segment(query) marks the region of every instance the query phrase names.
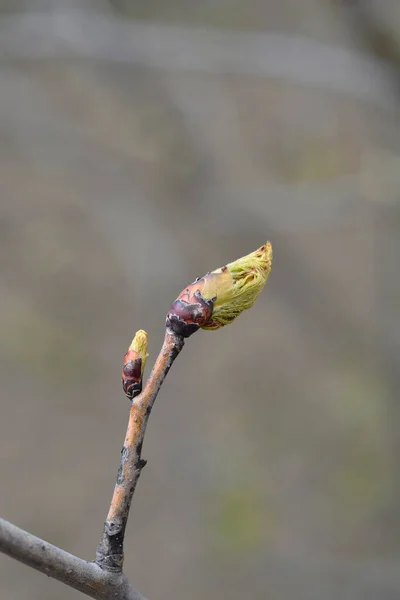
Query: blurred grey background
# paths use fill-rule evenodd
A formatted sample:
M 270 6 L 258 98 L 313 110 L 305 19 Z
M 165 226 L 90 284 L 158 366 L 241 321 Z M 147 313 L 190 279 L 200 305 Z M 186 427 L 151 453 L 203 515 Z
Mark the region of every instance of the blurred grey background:
M 129 410 L 120 385 L 121 360 L 136 330 L 144 327 L 150 338 L 149 370 L 162 342 L 165 313 L 185 283 L 272 240 L 275 258 L 270 280 L 253 309 L 219 332 L 200 332 L 190 339 L 163 386 L 150 421 L 143 452 L 148 462 L 135 493 L 127 540 L 126 571 L 136 587 L 151 600 L 242 600 L 397 600 L 400 596 L 400 353 L 398 260 L 400 256 L 400 4 L 392 0 L 236 0 L 204 1 L 1 0 L 0 23 L 0 354 L 1 398 L 0 439 L 0 509 L 2 516 L 71 552 L 92 560 L 112 493 Z M 79 594 L 3 556 L 0 560 L 1 600 L 78 599 Z

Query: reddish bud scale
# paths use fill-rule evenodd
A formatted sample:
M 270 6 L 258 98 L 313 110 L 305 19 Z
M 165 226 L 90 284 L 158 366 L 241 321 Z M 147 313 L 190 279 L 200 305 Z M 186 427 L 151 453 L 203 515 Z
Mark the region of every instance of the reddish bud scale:
M 172 305 L 166 319 L 166 326 L 177 334 L 187 338 L 199 329 L 203 325 L 209 322 L 211 318 L 213 310 L 215 298 L 207 300 L 202 296 L 199 287 L 201 287 L 201 280 L 196 280 L 185 289 L 178 297 Z
M 131 349 L 124 356 L 124 360 L 122 372 L 122 386 L 127 397 L 131 400 L 141 393 L 142 389 L 142 359 L 138 355 L 136 351 Z

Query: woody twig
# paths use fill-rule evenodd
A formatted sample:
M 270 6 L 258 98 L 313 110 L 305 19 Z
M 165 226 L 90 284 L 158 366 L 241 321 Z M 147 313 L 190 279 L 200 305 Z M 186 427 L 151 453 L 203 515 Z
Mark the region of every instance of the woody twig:
M 142 458 L 142 447 L 149 417 L 159 391 L 170 368 L 183 347 L 185 340 L 199 329 L 215 330 L 230 323 L 242 312 L 252 306 L 267 281 L 272 265 L 272 245 L 268 242 L 256 251 L 196 280 L 184 289 L 172 305 L 166 319 L 166 330 L 163 345 L 150 375 L 142 391 L 143 374 L 147 356 L 147 335 L 143 330 L 138 331 L 124 358 L 122 377 L 123 388 L 131 403 L 128 425 L 113 495 L 100 542 L 97 549 L 95 562 L 87 562 L 60 549 L 0 518 L 0 551 L 88 595 L 98 600 L 145 600 L 131 585 L 123 573 L 124 547 L 124 538 L 133 496 L 141 472 L 146 463 Z

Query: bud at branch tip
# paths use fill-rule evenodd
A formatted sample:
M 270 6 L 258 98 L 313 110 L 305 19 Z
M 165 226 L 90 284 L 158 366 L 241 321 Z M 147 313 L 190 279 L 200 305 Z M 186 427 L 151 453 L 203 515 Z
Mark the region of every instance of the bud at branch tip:
M 272 244 L 268 242 L 257 250 L 221 268 L 215 270 L 196 280 L 184 289 L 173 304 L 167 316 L 166 326 L 177 334 L 188 337 L 200 328 L 207 330 L 215 330 L 230 323 L 242 312 L 252 306 L 263 288 L 269 276 L 272 265 Z

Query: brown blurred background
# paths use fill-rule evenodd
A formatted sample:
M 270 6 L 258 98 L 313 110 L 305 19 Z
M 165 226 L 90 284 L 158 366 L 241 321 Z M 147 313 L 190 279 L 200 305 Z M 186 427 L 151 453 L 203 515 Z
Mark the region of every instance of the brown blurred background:
M 400 351 L 399 309 L 400 205 L 400 4 L 389 0 L 339 1 L 322 0 L 112 1 L 1 0 L 0 23 L 0 243 L 1 247 L 0 332 L 1 415 L 0 420 L 0 512 L 3 517 L 84 558 L 93 559 L 112 492 L 129 409 L 120 385 L 121 359 L 137 328 L 149 331 L 150 368 L 162 342 L 165 313 L 181 289 L 196 277 L 254 249 L 270 238 L 276 259 L 268 285 L 253 309 L 220 332 L 200 332 L 190 339 L 164 385 L 151 418 L 143 452 L 148 464 L 137 487 L 128 531 L 126 569 L 135 586 L 150 600 L 265 600 L 397 600 L 400 596 Z M 79 594 L 3 556 L 0 560 L 0 595 L 2 600 L 78 599 Z

